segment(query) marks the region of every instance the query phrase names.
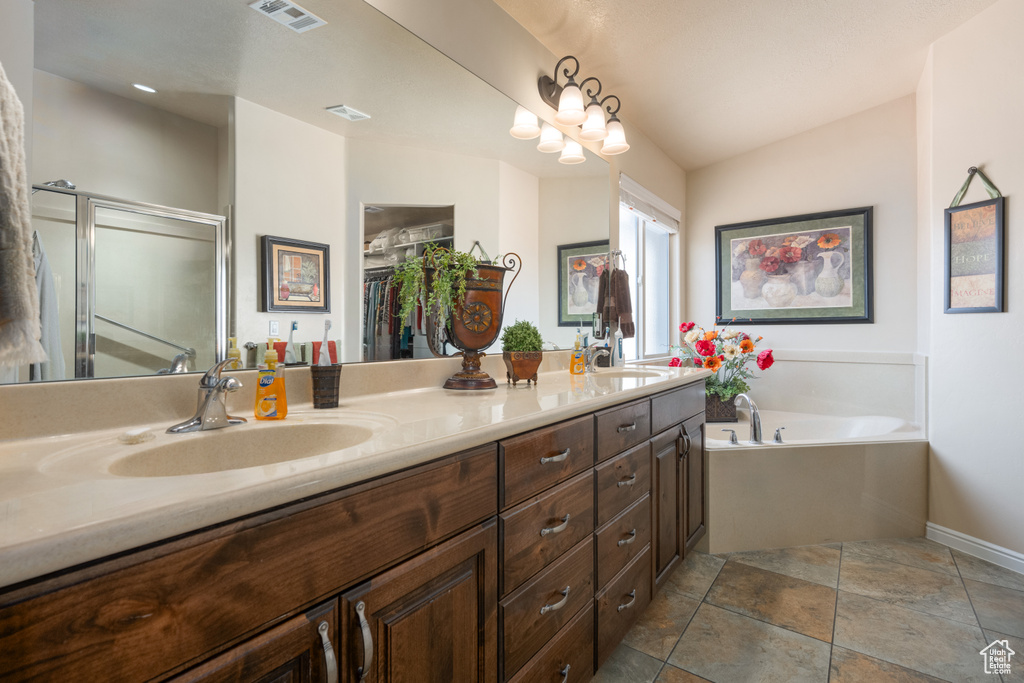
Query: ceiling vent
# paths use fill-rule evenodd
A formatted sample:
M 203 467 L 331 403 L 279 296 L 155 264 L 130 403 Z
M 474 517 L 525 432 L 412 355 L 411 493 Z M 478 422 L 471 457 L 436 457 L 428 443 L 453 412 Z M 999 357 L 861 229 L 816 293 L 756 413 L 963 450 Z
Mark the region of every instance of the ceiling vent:
M 327 107 L 326 110 L 351 121 L 358 121 L 371 118 L 371 116 L 346 105 L 336 105 L 338 106 Z
M 302 33 L 317 27 L 325 25 L 327 22 L 314 15 L 301 7 L 285 0 L 256 0 L 256 2 L 250 3 L 249 7 L 271 18 L 298 33 Z

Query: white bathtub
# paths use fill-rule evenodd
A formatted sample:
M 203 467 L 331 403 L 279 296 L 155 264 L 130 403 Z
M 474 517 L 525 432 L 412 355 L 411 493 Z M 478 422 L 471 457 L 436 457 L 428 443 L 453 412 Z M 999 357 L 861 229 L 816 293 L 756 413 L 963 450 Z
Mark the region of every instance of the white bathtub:
M 708 530 L 705 551 L 720 553 L 879 538 L 923 536 L 927 514 L 928 445 L 919 428 L 900 419 L 882 416 L 838 417 L 761 410 L 763 445 L 749 445 L 749 423 L 742 414 L 739 423 L 707 423 L 705 430 L 708 465 Z M 732 446 L 722 429 L 735 429 L 741 444 Z M 783 445 L 771 444 L 777 427 L 782 427 Z

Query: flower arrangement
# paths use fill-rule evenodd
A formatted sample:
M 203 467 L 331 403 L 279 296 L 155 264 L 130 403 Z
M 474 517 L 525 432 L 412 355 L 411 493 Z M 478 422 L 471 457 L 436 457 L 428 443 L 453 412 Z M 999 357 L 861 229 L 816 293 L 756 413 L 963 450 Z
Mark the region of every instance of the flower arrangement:
M 706 380 L 706 394 L 729 403 L 736 395 L 749 391 L 748 379 L 754 378 L 753 371 L 746 366 L 753 360 L 762 372 L 771 367 L 774 362 L 771 348 L 757 352 L 757 345 L 763 338 L 759 336 L 755 339 L 743 332 L 728 328 L 705 330 L 692 322 L 680 324 L 681 345 L 672 347 L 673 355 L 669 365 L 676 367 L 688 365 L 704 368 L 716 373 Z

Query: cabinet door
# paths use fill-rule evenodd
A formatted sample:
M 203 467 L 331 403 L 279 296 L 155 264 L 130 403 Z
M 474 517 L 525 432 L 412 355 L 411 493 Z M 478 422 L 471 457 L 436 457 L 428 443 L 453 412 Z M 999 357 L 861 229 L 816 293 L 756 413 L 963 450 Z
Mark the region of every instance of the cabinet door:
M 685 497 L 683 487 L 683 461 L 680 456 L 681 431 L 678 425 L 663 432 L 652 439 L 653 492 L 654 506 L 653 514 L 654 522 L 654 559 L 655 585 L 659 587 L 682 558 L 683 524 Z
M 276 627 L 225 652 L 206 663 L 172 680 L 176 683 L 193 682 L 212 683 L 234 681 L 244 681 L 256 683 L 318 683 L 338 680 L 337 647 L 337 602 L 331 600 L 285 622 Z
M 494 681 L 497 676 L 497 661 L 496 526 L 494 519 L 406 562 L 342 595 L 342 680 L 347 682 L 394 683 L 405 681 L 420 683 L 452 683 L 458 681 Z
M 691 550 L 704 535 L 706 526 L 705 474 L 704 423 L 704 414 L 702 413 L 683 422 L 683 444 L 685 464 L 686 494 L 686 508 L 684 552 Z

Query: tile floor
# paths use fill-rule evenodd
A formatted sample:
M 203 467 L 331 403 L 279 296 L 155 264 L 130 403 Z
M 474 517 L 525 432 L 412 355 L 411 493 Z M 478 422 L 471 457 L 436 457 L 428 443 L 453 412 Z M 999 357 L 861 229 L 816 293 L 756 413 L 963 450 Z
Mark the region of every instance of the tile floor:
M 593 679 L 593 683 L 744 683 L 758 681 L 787 683 L 922 682 L 927 681 L 1024 683 L 1024 576 L 923 538 L 852 542 L 715 556 L 692 552 L 663 588 L 638 623 Z M 986 675 L 980 650 L 996 639 L 1008 641 L 1013 652 L 1010 675 Z

